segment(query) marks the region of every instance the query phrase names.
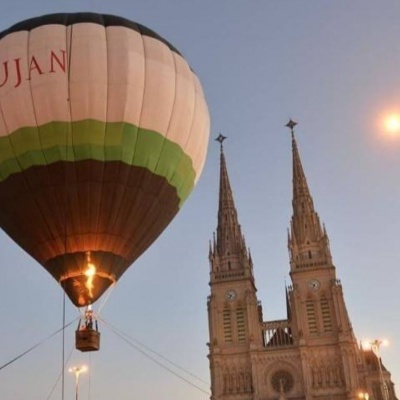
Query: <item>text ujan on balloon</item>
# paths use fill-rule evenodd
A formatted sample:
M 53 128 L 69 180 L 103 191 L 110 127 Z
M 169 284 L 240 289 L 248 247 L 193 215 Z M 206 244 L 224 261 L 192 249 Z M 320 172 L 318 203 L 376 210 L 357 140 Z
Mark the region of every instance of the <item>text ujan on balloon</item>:
M 24 81 L 28 81 L 33 79 L 38 76 L 55 73 L 66 73 L 67 69 L 67 55 L 66 50 L 59 49 L 61 50 L 49 50 L 45 57 L 32 55 L 28 58 L 24 57 L 17 57 L 0 62 L 0 90 L 7 88 L 17 88 L 22 85 Z

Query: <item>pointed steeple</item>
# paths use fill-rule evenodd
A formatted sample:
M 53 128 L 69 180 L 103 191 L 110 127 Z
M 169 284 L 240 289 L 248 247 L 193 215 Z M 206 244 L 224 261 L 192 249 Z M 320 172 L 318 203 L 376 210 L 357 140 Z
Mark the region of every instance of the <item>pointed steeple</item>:
M 221 146 L 220 159 L 220 177 L 219 200 L 217 239 L 217 247 L 219 255 L 228 255 L 231 253 L 239 253 L 246 252 L 246 247 L 239 223 L 236 208 L 234 202 L 232 190 L 230 184 L 223 147 L 223 141 L 227 138 L 221 135 L 220 134 L 216 140 L 220 142 Z
M 291 129 L 292 143 L 293 170 L 293 201 L 297 200 L 300 198 L 306 198 L 310 200 L 313 208 L 312 200 L 304 172 L 299 153 L 293 129 Z
M 290 128 L 292 140 L 293 175 L 292 179 L 293 187 L 293 196 L 292 201 L 293 213 L 289 238 L 289 246 L 292 270 L 299 267 L 303 268 L 308 265 L 323 265 L 330 266 L 332 262 L 329 247 L 329 242 L 327 234 L 320 222 L 318 214 L 315 210 L 313 200 L 307 182 L 294 133 L 294 126 L 298 124 L 291 120 L 286 126 Z
M 224 211 L 228 210 L 229 211 L 236 211 L 231 187 L 227 170 L 225 156 L 224 154 L 222 141 L 221 140 L 220 163 L 220 176 L 219 199 L 219 214 Z M 223 140 L 227 139 L 225 136 Z M 222 135 L 218 136 L 222 138 Z
M 212 247 L 211 262 L 211 266 L 212 272 L 223 271 L 237 271 L 239 270 L 246 271 L 252 276 L 252 271 L 251 264 L 244 237 L 241 231 L 232 191 L 229 179 L 223 145 L 223 143 L 226 137 L 220 134 L 216 139 L 220 144 L 220 177 L 219 198 L 218 221 L 216 236 Z

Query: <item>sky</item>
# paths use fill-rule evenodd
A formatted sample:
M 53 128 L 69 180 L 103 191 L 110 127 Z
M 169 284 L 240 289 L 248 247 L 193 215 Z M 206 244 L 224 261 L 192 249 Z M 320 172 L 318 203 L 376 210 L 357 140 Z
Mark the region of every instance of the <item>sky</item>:
M 399 182 L 400 136 L 386 134 L 382 121 L 388 113 L 400 113 L 400 33 L 398 0 L 356 0 L 350 1 L 290 0 L 191 0 L 101 1 L 79 0 L 12 0 L 1 5 L 0 31 L 23 19 L 50 13 L 89 11 L 119 15 L 148 26 L 169 41 L 182 53 L 202 82 L 211 117 L 211 139 L 220 133 L 226 136 L 225 153 L 239 219 L 253 258 L 256 282 L 266 321 L 285 318 L 285 283 L 290 283 L 286 233 L 291 215 L 291 147 L 289 131 L 284 126 L 290 118 L 298 122 L 296 137 L 315 206 L 328 231 L 334 263 L 343 286 L 348 311 L 358 340 L 388 338 L 390 347 L 380 349 L 383 360 L 400 392 L 400 297 L 397 290 L 400 282 L 399 222 L 400 188 Z M 209 398 L 207 297 L 209 293 L 208 244 L 216 227 L 219 175 L 219 144 L 211 140 L 203 175 L 181 211 L 161 236 L 118 282 L 101 311 L 101 352 L 86 355 L 73 350 L 75 322 L 65 330 L 65 357 L 68 366 L 87 364 L 91 371 L 80 376 L 81 398 L 98 400 L 144 398 L 148 400 L 203 400 Z M 0 399 L 5 400 L 40 400 L 61 398 L 62 334 L 54 334 L 63 323 L 63 295 L 55 279 L 0 231 L 0 367 L 36 344 L 37 348 L 0 371 Z M 74 397 L 74 376 L 66 371 L 64 385 L 66 399 Z M 66 303 L 66 322 L 74 320 L 78 314 L 76 308 Z

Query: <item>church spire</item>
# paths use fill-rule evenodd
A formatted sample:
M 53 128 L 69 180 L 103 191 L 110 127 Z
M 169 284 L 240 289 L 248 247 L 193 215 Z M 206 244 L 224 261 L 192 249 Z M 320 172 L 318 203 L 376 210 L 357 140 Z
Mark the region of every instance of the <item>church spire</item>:
M 300 267 L 303 268 L 307 265 L 323 265 L 330 266 L 332 262 L 329 247 L 329 241 L 325 230 L 321 224 L 312 199 L 302 164 L 294 132 L 294 127 L 298 124 L 291 120 L 286 125 L 291 131 L 292 142 L 293 174 L 293 195 L 292 202 L 293 212 L 289 237 L 289 248 L 290 252 L 292 269 Z
M 298 200 L 303 197 L 310 199 L 312 206 L 312 199 L 309 190 L 306 178 L 304 172 L 299 153 L 294 133 L 294 127 L 298 124 L 291 120 L 286 126 L 291 129 L 292 145 L 293 167 L 293 201 Z
M 219 255 L 227 255 L 231 253 L 235 253 L 246 252 L 246 247 L 239 223 L 228 174 L 223 146 L 223 143 L 226 137 L 220 134 L 216 139 L 220 144 L 220 176 L 219 199 L 217 238 L 217 247 Z
M 220 134 L 216 140 L 220 142 L 220 176 L 219 199 L 218 226 L 221 226 L 225 224 L 224 220 L 222 218 L 224 214 L 234 214 L 235 218 L 230 219 L 229 222 L 237 225 L 237 219 L 236 210 L 234 202 L 228 174 L 227 170 L 225 157 L 223 149 L 223 141 L 227 138 Z
M 237 270 L 247 271 L 252 275 L 251 261 L 246 246 L 245 240 L 241 230 L 230 184 L 226 162 L 223 145 L 223 141 L 227 138 L 221 134 L 215 140 L 220 143 L 220 179 L 219 196 L 218 223 L 216 237 L 214 240 L 210 257 L 212 272 L 221 271 L 239 271 Z

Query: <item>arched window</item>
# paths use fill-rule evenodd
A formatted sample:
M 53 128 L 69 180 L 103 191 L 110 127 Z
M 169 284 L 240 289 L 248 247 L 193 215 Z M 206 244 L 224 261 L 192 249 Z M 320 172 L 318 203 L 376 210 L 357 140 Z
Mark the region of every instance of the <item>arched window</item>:
M 312 299 L 308 299 L 307 301 L 306 299 L 306 312 L 308 321 L 309 333 L 317 333 L 317 322 L 315 308 L 314 302 Z
M 226 343 L 232 343 L 232 330 L 231 315 L 231 311 L 229 307 L 226 307 L 223 311 L 223 327 L 224 339 Z
M 327 331 L 332 331 L 332 323 L 330 309 L 328 300 L 324 295 L 320 300 L 321 312 L 323 325 L 324 331 L 329 332 Z
M 236 319 L 237 327 L 238 341 L 243 343 L 246 339 L 245 318 L 244 311 L 242 307 L 238 307 L 236 311 Z

